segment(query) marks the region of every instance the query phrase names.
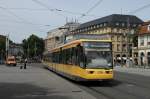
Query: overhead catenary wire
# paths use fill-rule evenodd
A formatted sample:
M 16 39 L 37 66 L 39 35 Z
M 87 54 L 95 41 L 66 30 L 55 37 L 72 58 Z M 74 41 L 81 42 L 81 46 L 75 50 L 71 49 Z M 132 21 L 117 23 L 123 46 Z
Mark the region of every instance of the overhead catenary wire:
M 147 4 L 143 6 L 130 12 L 127 14 L 134 14 L 143 10 L 150 7 L 150 4 Z
M 8 13 L 15 17 L 19 20 L 21 20 L 18 22 L 22 23 L 34 25 L 39 25 L 44 26 L 44 24 L 38 24 L 30 22 L 27 20 L 17 15 L 8 9 L 4 7 L 0 6 L 0 9 L 4 10 Z
M 102 0 L 100 0 L 97 2 L 90 8 L 83 14 L 77 19 L 79 20 L 84 17 L 88 15 L 86 14 L 88 14 L 92 11 L 100 4 L 104 1 Z
M 0 5 L 0 9 L 5 10 L 5 11 L 13 16 L 14 16 L 21 21 L 31 24 L 33 24 L 24 19 L 20 17 L 14 13 L 7 9 L 1 6 Z
M 62 9 L 55 8 L 51 8 L 51 10 L 52 11 L 55 12 L 53 11 L 61 12 L 74 15 L 83 15 L 83 13 L 79 12 L 70 11 Z M 46 9 L 41 8 L 43 9 L 31 8 L 6 8 L 4 9 L 17 10 L 21 10 L 34 11 L 50 11 L 50 10 Z M 99 15 L 87 14 L 85 15 L 87 16 L 91 16 L 95 17 Z
M 52 11 L 50 12 L 54 11 L 52 12 L 59 11 L 59 9 L 53 9 L 49 8 L 49 6 L 43 3 L 38 0 L 31 0 L 34 2 L 46 8 L 50 11 Z M 66 18 L 67 17 L 62 14 L 58 13 L 57 13 L 55 14 L 60 15 Z
M 7 9 L 5 9 L 5 7 L 0 6 L 0 10 L 1 9 L 15 17 L 19 20 L 20 20 L 20 22 L 24 23 L 29 24 L 35 27 L 35 26 L 42 25 L 40 24 L 36 24 L 32 23 L 25 19 L 17 15 L 11 11 Z M 40 29 L 36 27 L 36 30 L 37 28 L 40 32 L 41 30 Z M 16 23 L 17 23 L 17 22 L 16 21 Z

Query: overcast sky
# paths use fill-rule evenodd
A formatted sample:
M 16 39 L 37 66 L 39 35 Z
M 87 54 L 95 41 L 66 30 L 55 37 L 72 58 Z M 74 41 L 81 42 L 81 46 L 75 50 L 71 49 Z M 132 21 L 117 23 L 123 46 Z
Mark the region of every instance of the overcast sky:
M 4 35 L 9 34 L 11 39 L 15 42 L 20 43 L 25 38 L 29 37 L 29 35 L 34 34 L 38 35 L 40 37 L 45 38 L 46 36 L 46 32 L 50 30 L 65 24 L 66 22 L 66 17 L 68 20 L 77 19 L 81 23 L 82 23 L 111 14 L 130 14 L 128 13 L 133 14 L 145 21 L 150 20 L 150 0 L 0 0 L 0 34 Z M 90 8 L 91 10 L 87 15 L 81 18 L 82 14 L 86 14 L 86 13 Z M 141 7 L 145 8 L 143 8 L 133 13 L 129 13 Z M 100 3 L 96 5 L 95 4 L 98 2 Z M 96 7 L 92 8 L 95 5 Z M 149 5 L 145 7 L 144 6 L 146 5 Z

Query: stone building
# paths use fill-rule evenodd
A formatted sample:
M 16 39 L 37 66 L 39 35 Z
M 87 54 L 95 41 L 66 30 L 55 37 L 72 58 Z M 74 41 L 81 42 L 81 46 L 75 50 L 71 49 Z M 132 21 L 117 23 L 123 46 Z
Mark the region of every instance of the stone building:
M 145 65 L 149 65 L 150 67 L 150 21 L 146 22 L 144 22 L 140 28 L 139 27 L 138 40 L 138 61 L 139 65 L 142 65 L 140 66 Z
M 22 56 L 23 54 L 23 48 L 21 44 L 17 44 L 14 43 L 10 44 L 8 53 L 9 55 L 18 56 Z
M 114 61 L 116 62 L 125 63 L 125 62 L 128 57 L 130 58 L 132 55 L 133 37 L 133 36 L 137 29 L 137 27 L 143 23 L 143 21 L 137 17 L 132 15 L 125 15 L 117 14 L 113 14 L 108 16 L 107 16 L 91 21 L 81 24 L 78 28 L 70 32 L 66 37 L 66 41 L 68 41 L 81 38 L 96 39 L 111 39 L 112 41 L 112 46 Z

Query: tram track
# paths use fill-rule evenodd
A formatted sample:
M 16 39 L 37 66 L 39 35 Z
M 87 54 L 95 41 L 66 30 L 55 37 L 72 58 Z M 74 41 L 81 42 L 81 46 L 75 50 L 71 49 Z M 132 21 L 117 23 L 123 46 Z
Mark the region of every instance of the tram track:
M 85 90 L 94 95 L 97 99 L 101 98 L 102 99 L 139 99 L 136 97 L 139 97 L 132 94 L 126 92 L 122 90 L 120 90 L 114 87 L 116 85 L 108 84 L 103 84 L 103 82 L 98 82 L 101 83 L 95 86 L 90 86 L 90 87 L 87 85 L 80 85 L 81 88 Z
M 78 84 L 79 87 L 85 90 L 94 96 L 98 99 L 150 99 L 150 90 L 149 83 L 148 83 L 150 80 L 146 78 L 148 78 L 149 77 L 135 75 L 129 74 L 124 74 L 124 72 L 122 76 L 122 73 L 116 73 L 120 76 L 115 76 L 115 77 L 114 81 L 108 83 L 98 82 L 94 83 Z M 142 79 L 142 78 L 146 81 L 141 81 Z

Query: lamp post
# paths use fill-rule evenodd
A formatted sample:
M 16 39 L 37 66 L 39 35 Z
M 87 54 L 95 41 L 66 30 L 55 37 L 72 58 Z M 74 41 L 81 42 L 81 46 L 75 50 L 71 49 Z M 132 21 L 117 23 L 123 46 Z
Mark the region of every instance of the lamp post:
M 6 39 L 5 43 L 6 47 L 5 48 L 6 54 L 6 58 L 7 60 L 9 49 L 9 35 L 10 34 L 6 35 Z

